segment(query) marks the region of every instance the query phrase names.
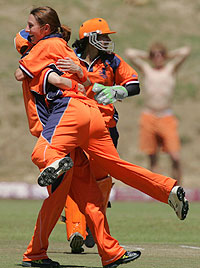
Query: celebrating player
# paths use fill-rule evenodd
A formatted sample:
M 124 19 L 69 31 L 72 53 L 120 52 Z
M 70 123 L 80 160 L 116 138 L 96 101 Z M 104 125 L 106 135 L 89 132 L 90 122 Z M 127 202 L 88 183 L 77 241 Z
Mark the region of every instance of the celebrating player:
M 88 162 L 81 150 L 77 147 L 76 150 L 70 153 L 72 158 L 75 153 L 74 161 L 73 180 L 70 185 L 72 173 L 64 176 L 60 176 L 59 180 L 51 186 L 48 186 L 49 197 L 45 200 L 38 216 L 34 234 L 32 239 L 24 255 L 22 266 L 29 267 L 59 267 L 59 263 L 51 260 L 47 256 L 46 252 L 48 247 L 48 238 L 60 215 L 64 205 L 69 188 L 71 185 L 71 195 L 79 206 L 82 212 L 86 214 L 87 220 L 95 238 L 98 234 L 96 241 L 100 255 L 105 263 L 105 267 L 111 267 L 134 260 L 140 256 L 140 251 L 128 252 L 118 245 L 118 241 L 110 236 L 108 225 L 103 213 L 101 192 L 96 184 L 96 180 L 92 180 L 92 176 L 90 176 L 90 171 Z M 16 73 L 17 80 L 23 80 L 23 90 L 26 109 L 29 122 L 29 127 L 32 134 L 38 137 L 41 130 L 45 125 L 48 117 L 50 116 L 49 111 L 40 92 L 50 87 L 45 87 L 47 81 L 53 78 L 54 83 L 62 83 L 62 87 L 66 90 L 71 88 L 72 80 L 61 77 L 58 78 L 56 72 L 60 74 L 59 70 L 52 71 L 53 67 L 49 66 L 40 74 L 39 79 L 37 77 L 31 78 L 25 75 L 18 69 Z M 32 47 L 32 44 L 26 39 L 35 40 L 35 36 L 31 35 L 36 31 L 37 22 L 35 26 L 34 20 L 30 20 L 27 29 L 28 35 L 22 30 L 15 39 L 16 47 L 20 53 L 24 53 L 27 49 Z M 50 17 L 56 17 L 53 9 L 46 7 L 35 9 L 31 13 L 43 12 L 49 13 Z M 47 38 L 63 38 L 61 34 L 55 33 Z M 83 72 L 79 66 L 78 76 L 83 79 Z M 97 225 L 93 219 L 97 218 L 102 223 Z M 77 90 L 83 91 L 78 83 Z M 89 195 L 90 191 L 95 192 L 95 195 Z M 67 157 L 67 168 L 70 166 Z M 51 93 L 56 93 L 53 88 Z M 48 98 L 53 97 L 49 93 Z M 29 27 L 33 29 L 29 32 Z M 95 225 L 94 229 L 91 224 Z M 69 49 L 67 55 L 69 55 Z M 27 52 L 24 56 L 29 53 Z
M 116 33 L 110 29 L 108 23 L 102 18 L 95 18 L 83 22 L 79 30 L 79 40 L 76 40 L 72 46 L 81 63 L 82 67 L 88 71 L 88 76 L 92 85 L 87 88 L 87 96 L 92 99 L 96 99 L 99 108 L 103 116 L 115 147 L 117 147 L 118 139 L 119 135 L 116 126 L 118 118 L 118 114 L 113 104 L 116 100 L 121 100 L 129 96 L 133 96 L 140 93 L 138 77 L 136 71 L 127 64 L 120 56 L 113 52 L 114 48 L 114 44 L 110 38 L 110 34 Z M 86 225 L 84 216 L 80 212 L 77 206 L 72 199 L 68 196 L 65 209 L 67 234 L 68 239 L 73 253 L 80 253 L 84 250 L 82 246 L 84 242 L 87 247 L 94 247 L 94 241 L 88 228 L 87 229 L 88 234 L 86 237 Z M 95 160 L 90 158 L 90 163 L 92 172 L 94 175 L 104 198 L 104 209 L 106 210 L 110 192 L 112 187 L 112 180 L 109 174 L 98 165 Z M 59 59 L 56 66 L 63 71 L 67 71 L 76 70 L 76 65 L 68 58 L 66 59 Z

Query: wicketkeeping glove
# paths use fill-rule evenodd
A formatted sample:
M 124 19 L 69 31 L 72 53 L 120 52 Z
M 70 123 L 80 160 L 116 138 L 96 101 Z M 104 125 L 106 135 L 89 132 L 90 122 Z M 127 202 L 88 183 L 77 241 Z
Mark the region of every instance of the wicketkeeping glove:
M 128 92 L 125 87 L 121 86 L 106 86 L 96 83 L 95 83 L 92 89 L 92 91 L 96 93 L 96 94 L 94 97 L 97 102 L 104 105 L 110 104 L 116 102 L 117 100 L 121 100 L 127 97 L 128 96 Z

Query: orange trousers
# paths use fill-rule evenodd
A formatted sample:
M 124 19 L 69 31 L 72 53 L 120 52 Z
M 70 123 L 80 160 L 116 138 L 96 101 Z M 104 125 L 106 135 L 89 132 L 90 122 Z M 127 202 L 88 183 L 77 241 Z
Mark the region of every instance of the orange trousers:
M 85 241 L 87 233 L 86 228 L 86 220 L 84 214 L 81 213 L 77 205 L 70 196 L 70 192 L 67 197 L 65 207 L 66 227 L 67 239 L 70 240 L 70 237 L 76 232 L 80 233 L 84 239 Z M 102 193 L 103 199 L 104 212 L 106 213 L 106 210 L 112 185 L 112 179 L 105 170 L 102 169 L 95 160 L 90 158 L 88 154 L 88 158 L 90 162 L 90 171 L 97 181 L 97 183 Z
M 56 160 L 62 158 L 73 151 L 75 148 L 80 147 L 84 150 L 97 162 L 99 166 L 113 177 L 132 187 L 137 189 L 154 198 L 167 204 L 170 191 L 176 183 L 176 180 L 162 175 L 156 174 L 144 168 L 132 164 L 119 158 L 119 156 L 114 146 L 109 133 L 105 126 L 103 118 L 97 107 L 90 106 L 76 99 L 63 98 L 56 101 L 54 105 L 52 114 L 50 115 L 47 123 L 40 137 L 37 142 L 32 155 L 33 162 L 42 170 Z M 103 265 L 108 264 L 119 258 L 124 252 L 122 248 L 118 246 L 118 250 L 114 250 L 114 255 L 111 248 L 108 255 L 105 251 L 110 246 L 104 246 L 104 251 L 101 256 Z M 109 241 L 113 246 L 117 243 L 115 239 L 113 243 L 111 238 L 105 240 L 103 232 L 97 232 L 93 226 L 86 218 L 98 248 L 102 239 L 105 243 Z M 95 185 L 94 190 L 90 189 L 90 194 L 93 198 L 95 202 L 99 190 L 95 180 Z M 95 217 L 96 226 L 102 226 L 102 217 Z M 85 201 L 82 197 L 79 204 L 78 202 L 79 209 Z M 86 186 L 85 190 L 87 198 L 89 192 Z M 85 207 L 92 205 L 89 201 Z M 86 207 L 85 213 L 90 212 Z M 105 216 L 102 210 L 100 212 Z M 75 181 L 74 176 L 72 182 Z M 93 211 L 96 211 L 95 206 Z M 108 227 L 106 229 L 108 233 Z
M 80 147 L 84 150 L 97 162 L 99 166 L 113 177 L 123 182 L 128 185 L 141 191 L 157 200 L 168 204 L 169 193 L 177 181 L 169 177 L 154 173 L 142 167 L 130 163 L 121 159 L 120 158 L 114 146 L 101 114 L 97 107 L 90 106 L 76 99 L 71 98 L 63 110 L 62 104 L 67 101 L 61 99 L 58 102 L 58 108 L 55 107 L 55 116 L 60 115 L 57 125 L 54 119 L 54 115 L 50 116 L 46 125 L 40 137 L 37 142 L 32 155 L 32 161 L 42 170 L 53 162 L 64 157 L 78 147 Z
M 23 256 L 23 261 L 36 260 L 43 258 L 48 258 L 47 251 L 49 243 L 48 240 L 51 233 L 56 223 L 57 222 L 64 207 L 67 195 L 70 191 L 71 198 L 78 204 L 80 210 L 85 216 L 90 229 L 96 242 L 99 254 L 101 256 L 102 264 L 106 265 L 120 258 L 126 251 L 118 244 L 120 243 L 110 235 L 109 227 L 104 213 L 104 209 L 102 203 L 102 195 L 93 176 L 91 176 L 89 162 L 80 148 L 76 148 L 74 157 L 74 150 L 70 155 L 74 162 L 74 167 L 66 174 L 61 182 L 52 194 L 52 189 L 54 186 L 48 186 L 49 196 L 48 198 L 44 200 L 42 207 L 39 213 L 32 239 L 26 251 Z
M 177 128 L 178 126 L 178 122 L 174 115 L 170 115 L 159 117 L 152 114 L 144 113 L 141 114 L 140 123 L 140 149 L 149 155 L 158 153 L 159 147 L 161 147 L 164 152 L 172 153 L 175 152 L 179 152 L 180 150 L 180 141 Z
M 67 197 L 65 205 L 66 228 L 67 235 L 67 239 L 70 240 L 70 238 L 73 234 L 77 232 L 81 234 L 85 241 L 87 233 L 86 228 L 86 220 L 84 214 L 80 211 L 78 206 L 75 202 L 71 197 L 70 191 L 68 196 Z M 106 214 L 106 210 L 112 186 L 112 178 L 109 176 L 98 181 L 96 176 L 93 177 L 97 180 L 97 184 L 102 194 L 102 198 L 103 198 L 102 202 L 103 208 L 104 213 Z

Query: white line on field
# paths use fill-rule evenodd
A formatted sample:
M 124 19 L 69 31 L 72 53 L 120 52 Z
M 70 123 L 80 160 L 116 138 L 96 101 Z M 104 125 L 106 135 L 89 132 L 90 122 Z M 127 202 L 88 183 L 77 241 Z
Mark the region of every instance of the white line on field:
M 193 249 L 200 250 L 200 247 L 189 246 L 185 245 L 180 245 L 180 247 L 185 248 Z
M 121 245 L 119 245 L 126 249 L 133 249 L 133 246 Z M 134 250 L 145 250 L 145 248 L 137 247 L 138 246 L 135 247 L 134 245 Z

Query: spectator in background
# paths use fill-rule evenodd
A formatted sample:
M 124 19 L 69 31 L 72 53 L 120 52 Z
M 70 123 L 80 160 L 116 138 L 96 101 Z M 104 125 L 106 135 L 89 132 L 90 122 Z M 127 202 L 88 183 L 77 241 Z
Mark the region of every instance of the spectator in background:
M 177 119 L 173 113 L 172 108 L 172 103 L 175 85 L 176 85 L 176 78 L 175 76 L 181 65 L 190 53 L 190 47 L 182 47 L 168 52 L 166 47 L 161 43 L 154 43 L 150 48 L 149 52 L 131 48 L 126 49 L 125 56 L 144 74 L 144 107 L 140 121 L 140 148 L 148 155 L 150 163 L 150 169 L 154 172 L 158 172 L 158 155 L 160 146 L 164 152 L 168 153 L 172 164 L 172 177 L 178 181 L 178 185 L 182 183 L 182 173 L 180 161 L 180 142 L 177 127 Z

